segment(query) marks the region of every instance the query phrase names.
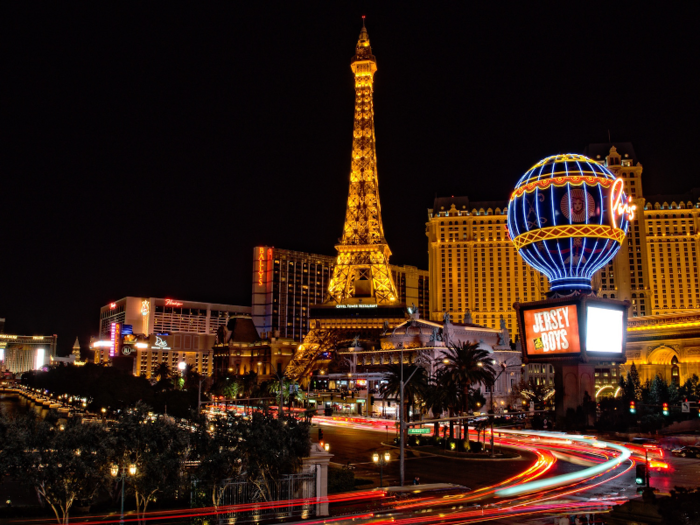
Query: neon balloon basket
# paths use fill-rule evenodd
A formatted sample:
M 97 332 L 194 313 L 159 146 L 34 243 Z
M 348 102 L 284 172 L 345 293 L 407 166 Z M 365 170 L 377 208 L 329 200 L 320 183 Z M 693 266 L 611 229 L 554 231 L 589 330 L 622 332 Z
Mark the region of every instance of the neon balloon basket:
M 548 277 L 551 291 L 555 294 L 591 291 L 591 281 L 593 274 L 613 258 L 623 243 L 636 208 L 624 191 L 622 178 L 618 178 L 605 166 L 585 156 L 576 154 L 564 154 L 545 158 L 528 170 L 518 182 L 509 202 L 507 219 L 509 234 L 520 256 L 530 265 Z

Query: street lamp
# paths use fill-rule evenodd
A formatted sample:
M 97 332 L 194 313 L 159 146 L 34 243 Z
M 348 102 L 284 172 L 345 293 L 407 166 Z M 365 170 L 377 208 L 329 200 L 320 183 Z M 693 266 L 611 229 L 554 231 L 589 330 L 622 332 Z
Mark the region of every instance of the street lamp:
M 324 450 L 327 452 L 329 452 L 330 448 L 330 444 L 326 442 L 324 445 Z
M 490 416 L 491 430 L 490 440 L 491 444 L 491 457 L 495 457 L 494 448 L 494 434 L 493 427 L 495 411 L 494 408 L 493 396 L 493 392 L 495 388 L 495 383 L 505 370 L 507 369 L 508 365 L 504 362 L 500 364 L 501 370 L 494 378 L 491 385 L 490 394 L 490 398 L 491 412 Z M 494 365 L 496 362 L 494 359 L 493 361 Z
M 380 488 L 384 487 L 383 486 L 383 467 L 389 463 L 390 459 L 390 452 L 385 452 L 381 457 L 379 453 L 374 453 L 372 457 L 374 463 L 379 465 L 380 469 Z
M 405 385 L 409 383 L 413 376 L 418 371 L 419 366 L 416 367 L 407 380 L 404 381 L 404 350 L 402 345 L 400 353 L 400 433 L 400 442 L 400 486 L 404 487 L 405 469 L 405 440 L 406 430 L 404 416 L 404 411 L 405 407 L 404 402 L 404 391 Z
M 118 479 L 122 483 L 121 498 L 121 512 L 120 523 L 124 524 L 124 510 L 125 488 L 125 480 L 127 473 L 127 467 L 122 467 L 120 468 L 118 464 L 113 464 L 110 469 L 110 473 L 113 477 Z M 131 478 L 137 473 L 137 469 L 135 464 L 130 464 L 128 468 L 128 473 Z

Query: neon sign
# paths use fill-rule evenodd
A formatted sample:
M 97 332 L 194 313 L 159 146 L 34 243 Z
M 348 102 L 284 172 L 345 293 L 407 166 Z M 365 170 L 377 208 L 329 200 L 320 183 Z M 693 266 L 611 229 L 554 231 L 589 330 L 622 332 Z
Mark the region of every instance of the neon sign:
M 116 307 L 116 302 L 114 302 L 110 303 L 110 309 L 115 309 Z
M 111 323 L 110 336 L 110 340 L 109 353 L 110 357 L 114 357 L 118 351 L 120 345 L 121 327 L 121 323 Z
M 170 299 L 165 299 L 165 304 L 166 306 L 170 306 L 179 307 L 183 305 L 183 302 Z
M 154 344 L 151 348 L 154 349 L 163 350 L 167 350 L 171 348 L 168 345 L 167 341 L 163 340 L 160 336 L 156 336 L 156 340 Z
M 150 302 L 147 300 L 143 300 L 141 306 L 141 316 L 145 316 L 149 315 L 150 309 Z M 166 299 L 166 305 L 167 303 L 168 299 L 167 301 Z
M 622 216 L 626 214 L 629 221 L 633 220 L 635 216 L 636 205 L 631 205 L 632 199 L 631 195 L 627 197 L 627 202 L 623 202 L 623 179 L 617 178 L 614 183 L 610 195 L 610 206 L 612 211 L 611 215 L 612 219 L 613 227 L 617 228 L 616 216 Z
M 623 181 L 615 176 L 608 168 L 582 155 L 567 154 L 547 157 L 534 166 L 520 179 L 509 202 L 507 223 L 510 238 L 519 254 L 527 264 L 548 276 L 551 290 L 591 290 L 591 277 L 615 256 L 624 241 L 635 207 L 623 191 Z
M 265 258 L 265 251 L 263 247 L 259 247 L 258 266 L 258 285 L 261 286 L 263 285 L 264 266 Z

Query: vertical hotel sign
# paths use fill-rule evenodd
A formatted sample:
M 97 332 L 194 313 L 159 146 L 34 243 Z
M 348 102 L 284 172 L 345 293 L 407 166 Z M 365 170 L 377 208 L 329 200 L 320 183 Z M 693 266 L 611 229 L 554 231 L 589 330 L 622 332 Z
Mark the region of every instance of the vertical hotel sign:
M 272 248 L 258 247 L 257 266 L 257 282 L 259 286 L 264 286 L 271 281 L 271 276 L 265 274 L 272 271 Z
M 118 354 L 121 344 L 121 323 L 111 323 L 110 338 L 110 357 L 113 357 Z

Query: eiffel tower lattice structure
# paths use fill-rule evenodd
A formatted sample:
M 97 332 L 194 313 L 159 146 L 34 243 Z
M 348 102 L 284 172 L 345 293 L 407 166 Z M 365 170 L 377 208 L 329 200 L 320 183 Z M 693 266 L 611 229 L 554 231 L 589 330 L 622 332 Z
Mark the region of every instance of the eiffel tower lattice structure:
M 372 53 L 368 34 L 363 21 L 363 25 L 351 63 L 355 84 L 355 108 L 349 194 L 342 236 L 336 247 L 338 254 L 332 277 L 329 283 L 326 305 L 341 305 L 360 302 L 364 305 L 385 306 L 398 306 L 398 295 L 389 265 L 390 250 L 384 235 L 378 187 L 373 98 L 373 78 L 377 68 L 376 59 Z M 288 377 L 298 379 L 306 375 L 320 355 L 331 350 L 332 339 L 325 331 L 312 324 L 312 329 L 297 350 L 286 371 Z

